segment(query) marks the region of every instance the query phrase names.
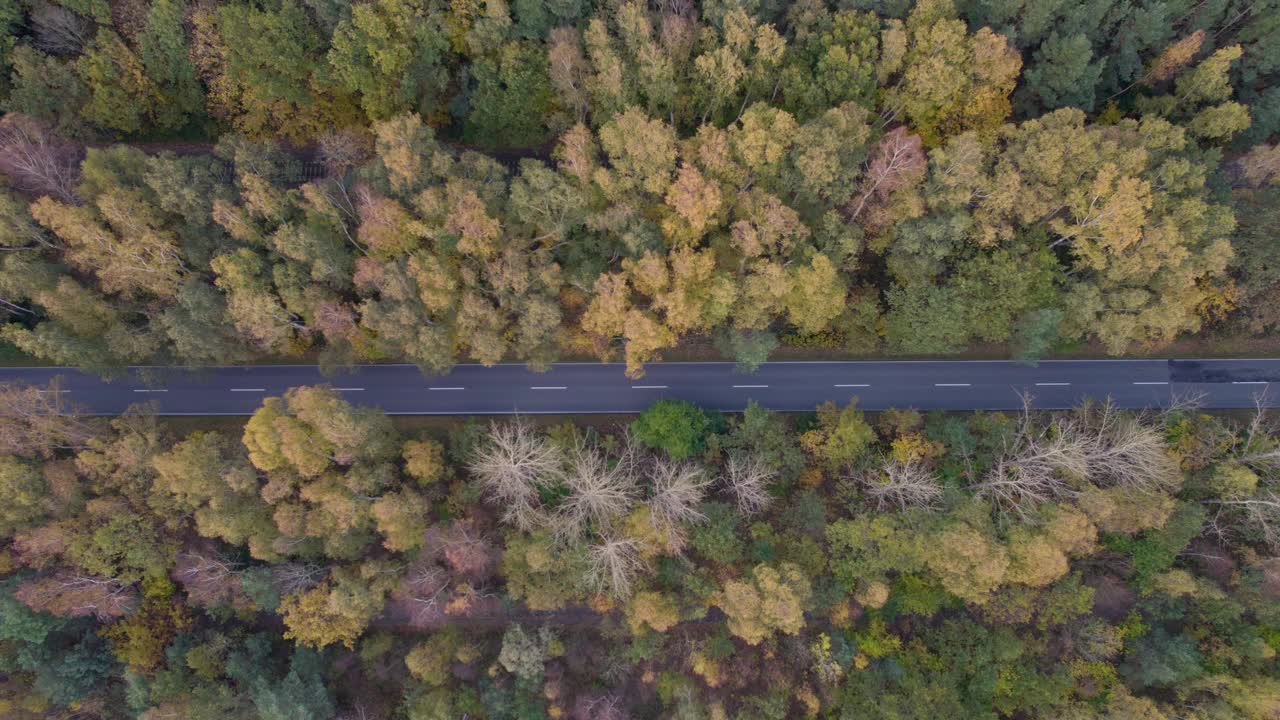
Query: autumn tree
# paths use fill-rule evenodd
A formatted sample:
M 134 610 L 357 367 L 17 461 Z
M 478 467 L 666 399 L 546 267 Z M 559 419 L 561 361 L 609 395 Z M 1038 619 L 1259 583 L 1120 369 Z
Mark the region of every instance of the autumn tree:
M 242 449 L 230 439 L 218 433 L 196 432 L 151 460 L 157 474 L 153 488 L 156 506 L 194 514 L 197 531 L 207 537 L 216 537 L 235 545 L 247 545 L 252 556 L 264 560 L 279 560 L 281 555 L 274 546 L 280 534 L 273 521 L 271 507 L 260 495 L 262 484 L 257 472 L 250 464 Z
M 757 645 L 777 633 L 794 634 L 799 632 L 803 624 L 803 612 L 810 599 L 811 591 L 810 583 L 797 566 L 785 563 L 776 568 L 765 565 L 756 565 L 749 579 L 730 581 L 725 586 L 718 601 L 728 617 L 728 625 L 731 632 L 751 645 Z
M 382 609 L 385 598 L 395 580 L 384 563 L 370 562 L 336 568 L 328 580 L 310 589 L 287 595 L 281 603 L 279 611 L 287 628 L 283 636 L 305 646 L 320 648 L 339 642 L 351 649 L 366 626 Z
M 1086 126 L 1081 112 L 1065 109 L 1023 124 L 1011 140 L 995 170 L 998 182 L 1012 181 L 982 204 L 991 219 L 1001 218 L 992 229 L 1001 236 L 1018 223 L 1036 222 L 1047 217 L 1053 245 L 1070 247 L 1076 279 L 1067 291 L 1065 333 L 1094 335 L 1114 354 L 1134 345 L 1151 345 L 1169 341 L 1179 333 L 1199 328 L 1203 320 L 1197 311 L 1206 298 L 1212 281 L 1223 272 L 1232 253 L 1226 236 L 1234 225 L 1228 208 L 1207 201 L 1202 173 L 1189 172 L 1182 183 L 1167 186 L 1153 180 L 1162 173 L 1189 167 L 1178 152 L 1186 147 L 1186 131 L 1159 119 L 1127 121 L 1110 130 Z
M 670 597 L 657 592 L 646 591 L 638 593 L 628 602 L 626 610 L 628 621 L 633 633 L 638 634 L 647 627 L 657 632 L 665 632 L 677 623 L 679 619 L 678 608 Z
M 855 399 L 842 409 L 830 401 L 818 407 L 818 426 L 801 435 L 800 442 L 803 448 L 829 468 L 834 470 L 851 464 L 861 456 L 875 438 L 874 431 L 857 408 Z
M 891 66 L 900 79 L 885 93 L 888 106 L 905 117 L 929 146 L 938 145 L 945 138 L 970 129 L 991 137 L 1011 112 L 1010 96 L 1023 62 L 1004 36 L 984 27 L 970 36 L 963 21 L 958 19 L 952 0 L 929 0 L 917 4 L 907 19 L 905 53 Z
M 273 506 L 272 517 L 280 534 L 272 549 L 289 554 L 315 549 L 316 544 L 335 557 L 356 557 L 370 540 L 375 527 L 385 534 L 391 547 L 414 547 L 426 505 L 415 492 L 405 489 L 397 492 L 398 480 L 392 460 L 398 452 L 398 439 L 386 416 L 378 409 L 353 407 L 328 387 L 306 387 L 290 389 L 282 398 L 268 398 L 246 425 L 243 439 L 251 464 L 269 476 L 259 494 Z

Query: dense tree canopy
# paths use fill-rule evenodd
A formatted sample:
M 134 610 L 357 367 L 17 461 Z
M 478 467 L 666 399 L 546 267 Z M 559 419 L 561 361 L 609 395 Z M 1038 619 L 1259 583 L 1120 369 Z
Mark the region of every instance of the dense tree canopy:
M 136 362 L 236 362 L 263 356 L 318 357 L 324 364 L 404 359 L 439 372 L 460 361 L 522 360 L 537 368 L 564 356 L 622 357 L 634 376 L 672 347 L 704 337 L 749 372 L 781 344 L 827 353 L 938 354 L 990 342 L 1028 359 L 1087 342 L 1110 354 L 1150 351 L 1197 332 L 1252 333 L 1269 328 L 1273 284 L 1261 260 L 1277 164 L 1272 137 L 1280 123 L 1278 32 L 1266 3 L 1144 9 L 1098 0 L 1074 8 L 933 0 L 831 8 L 820 2 L 648 6 L 642 3 L 426 2 L 195 4 L 159 0 L 125 12 L 100 5 L 41 4 L 0 13 L 0 62 L 13 71 L 0 93 L 10 114 L 0 135 L 0 170 L 12 180 L 0 208 L 9 237 L 0 276 L 8 316 L 3 338 L 31 356 L 104 370 Z M 177 142 L 181 136 L 217 139 L 211 153 Z
M 1280 438 L 1270 418 L 1220 418 L 1193 409 L 1134 415 L 1100 403 L 1055 413 L 945 415 L 894 410 L 869 417 L 851 404 L 787 417 L 754 407 L 739 417 L 661 403 L 635 423 L 458 422 L 425 433 L 344 401 L 329 387 L 301 387 L 268 399 L 242 426 L 178 433 L 142 410 L 110 421 L 63 415 L 51 425 L 37 392 L 7 399 L 30 435 L 77 439 L 53 448 L 27 442 L 0 455 L 0 656 L 6 673 L 0 696 L 6 717 L 304 717 L 478 717 L 911 717 L 942 711 L 955 718 L 1183 717 L 1269 719 L 1278 711 L 1276 553 L 1280 551 L 1280 514 L 1276 509 Z
M 1196 2 L 918 0 L 641 2 L 637 0 L 0 0 L 0 352 L 112 375 L 133 364 L 410 362 L 437 374 L 460 362 L 548 364 L 566 357 L 622 360 L 633 378 L 674 349 L 703 357 L 711 347 L 750 373 L 780 347 L 809 356 L 951 354 L 985 345 L 1026 361 L 1066 350 L 1149 353 L 1196 334 L 1269 336 L 1280 326 L 1280 4 L 1275 0 Z M 663 401 L 629 423 L 402 423 L 317 386 L 269 397 L 247 422 L 175 427 L 140 408 L 115 419 L 83 418 L 43 388 L 0 387 L 0 707 L 4 718 L 587 719 L 971 718 L 1273 720 L 1279 712 L 1280 436 L 1264 416 L 1251 422 L 1184 409 L 1134 416 L 1100 403 L 1052 415 L 864 413 L 852 397 L 789 417 L 752 405 L 739 417 Z

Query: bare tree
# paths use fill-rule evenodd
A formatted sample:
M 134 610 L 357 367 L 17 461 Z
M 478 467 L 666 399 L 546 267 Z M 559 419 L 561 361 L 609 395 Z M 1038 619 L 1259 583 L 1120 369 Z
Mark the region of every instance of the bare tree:
M 351 709 L 341 712 L 334 720 L 372 720 L 373 716 L 369 714 L 362 702 L 357 702 Z
M 1269 477 L 1280 470 L 1280 443 L 1273 442 L 1269 430 L 1269 420 L 1265 408 L 1266 392 L 1255 395 L 1255 411 L 1250 421 L 1244 428 L 1244 438 L 1236 444 L 1235 460 L 1262 475 Z
M 674 461 L 666 457 L 655 458 L 650 468 L 651 496 L 649 500 L 649 508 L 654 521 L 658 528 L 667 534 L 672 545 L 682 545 L 684 527 L 706 519 L 698 507 L 711 483 L 704 471 L 692 463 Z
M 494 501 L 501 506 L 503 520 L 523 530 L 530 530 L 546 521 L 536 502 L 539 483 L 554 484 L 564 479 L 564 460 L 560 450 L 540 436 L 525 421 L 518 419 L 512 422 L 491 424 L 487 441 L 476 453 L 469 465 L 470 474 L 479 479 Z
M 444 604 L 450 596 L 451 584 L 448 573 L 442 568 L 433 563 L 418 565 L 411 568 L 404 581 L 406 590 L 405 595 L 409 598 L 413 611 L 413 623 L 425 623 L 444 612 Z
M 1043 503 L 1075 495 L 1082 484 L 1122 488 L 1135 492 L 1163 491 L 1176 486 L 1181 479 L 1177 463 L 1168 453 L 1161 429 L 1148 416 L 1124 412 L 1111 403 L 1087 404 L 1068 414 L 1059 415 L 1048 421 L 1040 421 L 1032 411 L 1027 396 L 1018 430 L 1006 445 L 1005 450 L 975 488 L 980 495 L 988 498 L 1004 509 L 1026 517 Z
M 722 478 L 725 491 L 732 497 L 740 513 L 746 516 L 752 516 L 760 513 L 772 503 L 773 499 L 768 490 L 769 485 L 776 479 L 778 474 L 756 455 L 741 455 L 733 454 L 728 457 Z
M 469 519 L 454 521 L 446 527 L 434 526 L 428 529 L 425 540 L 427 554 L 442 561 L 452 574 L 473 583 L 483 582 L 493 575 L 500 554 L 498 549 L 476 529 L 474 522 Z
M 599 449 L 580 440 L 570 452 L 565 480 L 570 493 L 557 510 L 564 522 L 557 523 L 557 530 L 576 536 L 586 530 L 589 525 L 595 525 L 598 529 L 607 527 L 614 519 L 628 512 L 637 499 L 637 491 L 633 460 L 627 456 L 615 464 Z
M 1226 510 L 1232 510 L 1238 513 L 1245 528 L 1263 542 L 1272 553 L 1280 553 L 1280 494 L 1270 488 L 1259 492 L 1250 497 L 1240 498 L 1214 499 L 1208 502 Z
M 53 575 L 23 582 L 16 591 L 14 596 L 24 604 L 33 609 L 64 617 L 78 617 L 93 616 L 100 620 L 109 620 L 125 616 L 134 607 L 137 598 L 132 586 L 111 578 L 105 578 L 69 571 L 62 571 Z
M 1042 504 L 1069 496 L 1074 493 L 1071 480 L 1086 478 L 1087 461 L 1079 444 L 1061 436 L 1050 435 L 1027 439 L 1015 451 L 1007 452 L 998 459 L 975 488 L 978 494 L 991 500 L 1003 509 L 1027 517 Z
M 1109 402 L 1087 405 L 1075 412 L 1081 422 L 1071 428 L 1078 428 L 1085 445 L 1089 480 L 1095 484 L 1106 487 L 1121 487 L 1140 492 L 1164 491 L 1177 486 L 1182 481 L 1178 464 L 1168 452 L 1162 429 L 1151 422 L 1148 416 L 1124 412 Z
M 1235 185 L 1243 185 L 1254 188 L 1260 187 L 1280 177 L 1280 144 L 1261 144 L 1254 146 L 1251 150 L 1228 167 L 1229 173 L 1233 180 Z
M 630 537 L 603 538 L 599 543 L 592 545 L 588 551 L 588 583 L 598 591 L 606 593 L 618 598 L 625 598 L 631 595 L 634 579 L 644 569 L 644 562 L 640 554 L 638 543 Z
M 244 565 L 230 560 L 215 552 L 211 552 L 204 548 L 194 548 L 179 552 L 170 576 L 186 591 L 189 601 L 195 604 L 209 607 L 222 605 L 245 606 L 251 605 L 241 589 L 240 580 Z
M 584 79 L 588 71 L 588 66 L 581 50 L 581 40 L 576 29 L 568 27 L 552 29 L 548 39 L 548 56 L 550 80 L 568 106 L 573 109 L 575 118 L 580 121 L 585 120 L 589 104 Z
M 11 177 L 19 190 L 38 195 L 47 195 L 66 203 L 77 202 L 75 188 L 79 181 L 79 169 L 80 149 L 71 143 L 57 139 L 38 122 L 27 116 L 11 114 L 0 120 L 0 171 Z
M 342 175 L 352 168 L 362 165 L 373 154 L 370 139 L 361 133 L 348 129 L 343 129 L 323 134 L 318 140 L 321 158 L 331 174 Z
M 978 495 L 989 499 L 1002 509 L 1027 517 L 1041 505 L 1074 493 L 1072 483 L 1085 480 L 1088 476 L 1089 464 L 1081 434 L 1073 418 L 1069 417 L 1055 423 L 1045 424 L 1038 422 L 1031 410 L 1029 396 L 1023 398 L 1024 406 L 1018 430 L 1006 444 L 1003 452 L 975 487 Z
M 570 716 L 572 720 L 629 720 L 631 716 L 627 711 L 627 706 L 621 695 L 611 693 L 607 694 L 590 693 L 577 696 L 573 704 Z
M 79 54 L 95 33 L 95 26 L 92 21 L 60 5 L 46 2 L 37 2 L 31 8 L 30 19 L 35 37 L 35 45 L 40 49 L 51 54 L 71 56 Z
M 276 565 L 270 567 L 272 587 L 281 595 L 286 595 L 307 590 L 319 584 L 329 573 L 330 567 L 311 563 L 285 563 Z
M 66 399 L 65 388 L 58 377 L 45 386 L 31 386 L 14 383 L 0 383 L 0 452 L 24 456 L 39 455 L 48 457 L 53 451 L 83 448 L 97 433 L 93 425 L 81 418 L 76 407 Z
M 856 203 L 852 203 L 848 209 L 849 220 L 857 219 L 871 200 L 881 201 L 896 189 L 919 181 L 925 171 L 927 164 L 920 137 L 909 133 L 906 128 L 899 126 L 882 136 L 872 153 L 865 176 L 863 192 Z
M 886 459 L 880 467 L 864 474 L 858 479 L 868 497 L 875 501 L 878 510 L 883 511 L 890 509 L 905 510 L 909 508 L 934 508 L 942 496 L 942 489 L 932 469 L 922 462 L 914 460 L 905 463 L 895 459 Z

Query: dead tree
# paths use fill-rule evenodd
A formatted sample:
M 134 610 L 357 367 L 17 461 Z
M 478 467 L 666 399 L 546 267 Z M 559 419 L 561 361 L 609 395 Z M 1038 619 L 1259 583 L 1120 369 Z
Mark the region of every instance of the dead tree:
M 858 200 L 849 207 L 847 214 L 850 220 L 856 220 L 871 201 L 882 201 L 898 188 L 919 181 L 926 168 L 926 161 L 920 137 L 909 133 L 905 127 L 897 127 L 885 134 L 876 145 L 866 171 L 863 190 Z
M 502 520 L 523 530 L 529 530 L 543 523 L 543 514 L 537 503 L 539 484 L 554 484 L 564 477 L 564 458 L 559 449 L 537 434 L 527 422 L 518 419 L 512 422 L 492 424 L 486 441 L 469 463 L 469 470 L 482 484 L 493 500 L 502 509 Z
M 671 544 L 678 546 L 682 544 L 684 528 L 706 518 L 698 508 L 710 484 L 710 480 L 701 468 L 691 464 L 672 460 L 666 457 L 654 459 L 650 469 L 651 496 L 648 503 L 652 519 L 659 530 L 666 533 Z
M 942 489 L 932 469 L 922 462 L 915 460 L 904 462 L 894 459 L 886 459 L 880 467 L 862 475 L 859 480 L 865 494 L 875 502 L 878 511 L 894 509 L 902 511 L 912 508 L 934 508 L 942 497 Z
M 640 554 L 638 543 L 634 539 L 622 537 L 606 538 L 588 549 L 588 568 L 587 579 L 590 585 L 598 591 L 608 594 L 616 598 L 626 598 L 630 596 L 635 578 L 644 568 L 644 562 Z
M 21 115 L 9 115 L 0 120 L 0 171 L 12 178 L 16 187 L 29 194 L 48 196 L 66 203 L 77 202 L 75 188 L 79 182 L 79 163 L 81 152 L 78 146 L 55 137 L 34 119 Z
M 111 578 L 103 578 L 68 570 L 22 583 L 15 592 L 15 597 L 30 608 L 64 617 L 79 617 L 92 616 L 100 620 L 111 620 L 127 615 L 136 604 L 137 596 L 132 586 Z
M 777 477 L 777 472 L 755 455 L 740 456 L 735 454 L 728 458 L 722 478 L 724 489 L 734 501 L 740 513 L 746 516 L 752 516 L 764 511 L 774 501 L 767 488 Z
M 56 378 L 46 386 L 32 386 L 15 383 L 0 383 L 0 452 L 17 455 L 50 457 L 55 451 L 81 449 L 98 434 L 93 425 L 81 418 L 75 405 L 68 401 L 61 379 Z
M 615 519 L 627 513 L 637 500 L 638 490 L 632 462 L 625 458 L 622 462 L 614 463 L 599 449 L 580 439 L 570 451 L 564 480 L 569 493 L 557 510 L 564 522 L 557 523 L 557 530 L 575 537 L 586 531 L 588 527 L 605 528 Z

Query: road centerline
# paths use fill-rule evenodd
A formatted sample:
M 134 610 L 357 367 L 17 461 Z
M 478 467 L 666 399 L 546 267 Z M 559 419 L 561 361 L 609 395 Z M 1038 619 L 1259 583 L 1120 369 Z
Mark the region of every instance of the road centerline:
M 399 414 L 497 414 L 545 412 L 582 413 L 637 411 L 662 397 L 683 400 L 705 407 L 740 413 L 750 399 L 779 412 L 806 412 L 826 401 L 847 402 L 850 396 L 864 396 L 859 406 L 873 411 L 900 405 L 929 409 L 1017 409 L 1028 393 L 1038 409 L 1065 409 L 1087 397 L 1109 397 L 1125 408 L 1154 407 L 1170 403 L 1169 391 L 1195 387 L 1207 408 L 1250 407 L 1272 384 L 1280 388 L 1280 357 L 1256 359 L 1188 359 L 1149 361 L 1046 360 L 1037 371 L 1010 361 L 919 361 L 780 362 L 764 365 L 760 376 L 737 375 L 734 363 L 674 363 L 652 366 L 664 373 L 640 379 L 625 378 L 623 364 L 557 363 L 550 377 L 532 375 L 522 363 L 486 368 L 465 363 L 448 376 L 423 376 L 415 366 L 400 364 L 362 365 L 363 376 L 325 377 L 315 365 L 168 368 L 164 377 L 135 376 L 113 382 L 70 367 L 0 368 L 0 378 L 51 394 L 65 392 L 75 399 L 76 411 L 89 415 L 114 415 L 147 398 L 160 403 L 159 414 L 251 413 L 265 398 L 299 386 L 326 385 L 343 396 Z M 1262 404 L 1280 408 L 1280 394 L 1266 393 Z M 217 393 L 233 393 L 233 399 L 218 402 Z

